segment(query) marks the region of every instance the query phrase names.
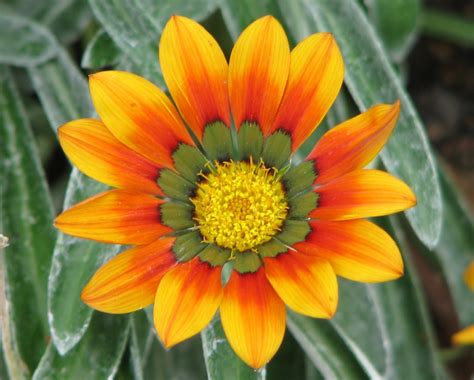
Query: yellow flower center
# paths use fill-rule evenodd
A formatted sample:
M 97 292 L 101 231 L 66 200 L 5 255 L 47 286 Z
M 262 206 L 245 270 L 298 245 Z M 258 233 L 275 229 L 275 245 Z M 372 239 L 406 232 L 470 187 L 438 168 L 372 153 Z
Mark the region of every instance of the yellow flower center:
M 288 207 L 285 198 L 285 194 L 276 169 L 266 168 L 262 161 L 258 164 L 243 162 L 232 162 L 216 163 L 215 167 L 209 175 L 202 175 L 205 180 L 198 184 L 196 195 L 192 200 L 195 207 L 195 217 L 204 240 L 235 251 L 255 250 L 256 246 L 270 240 L 279 230 L 287 214 Z

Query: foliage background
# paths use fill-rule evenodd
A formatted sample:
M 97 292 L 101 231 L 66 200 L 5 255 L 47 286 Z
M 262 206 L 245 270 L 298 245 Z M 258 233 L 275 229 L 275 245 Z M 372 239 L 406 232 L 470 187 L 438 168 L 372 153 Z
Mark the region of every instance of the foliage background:
M 432 0 L 427 6 L 418 0 L 259 0 L 36 0 L 1 0 L 0 5 L 0 155 L 1 233 L 9 238 L 9 246 L 0 252 L 0 379 L 9 379 L 277 379 L 467 379 L 473 368 L 473 352 L 468 348 L 452 348 L 449 335 L 474 322 L 474 301 L 461 277 L 468 264 L 474 260 L 474 228 L 468 204 L 460 198 L 458 182 L 473 202 L 474 100 L 473 50 L 474 42 L 474 8 L 465 1 Z M 55 135 L 57 127 L 71 119 L 94 115 L 87 88 L 86 73 L 111 68 L 134 71 L 164 88 L 157 57 L 157 43 L 165 22 L 174 12 L 202 21 L 229 55 L 234 40 L 246 25 L 263 14 L 273 14 L 283 23 L 292 44 L 317 31 L 330 31 L 335 35 L 346 61 L 345 87 L 321 127 L 299 153 L 302 158 L 324 130 L 377 103 L 402 99 L 402 114 L 396 130 L 375 166 L 383 166 L 413 186 L 420 204 L 409 213 L 379 220 L 396 238 L 404 256 L 407 274 L 398 281 L 373 286 L 340 280 L 340 302 L 336 317 L 332 321 L 315 320 L 289 313 L 287 333 L 281 350 L 266 368 L 256 373 L 248 368 L 230 351 L 217 318 L 201 335 L 166 352 L 154 334 L 150 309 L 121 317 L 94 312 L 79 301 L 80 290 L 96 269 L 121 248 L 60 235 L 51 225 L 55 213 L 105 188 L 70 168 L 58 146 Z M 414 95 L 429 129 L 422 123 L 409 94 Z M 427 131 L 437 150 L 429 145 Z

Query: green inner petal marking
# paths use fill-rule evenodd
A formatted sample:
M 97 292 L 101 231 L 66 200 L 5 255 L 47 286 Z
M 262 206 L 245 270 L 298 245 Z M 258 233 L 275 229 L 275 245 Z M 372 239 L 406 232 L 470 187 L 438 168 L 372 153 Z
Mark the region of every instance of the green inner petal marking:
M 275 132 L 267 138 L 265 140 L 262 154 L 262 158 L 264 162 L 267 167 L 275 167 L 279 169 L 287 162 L 291 154 L 291 140 L 290 135 L 283 131 L 281 130 Z
M 160 171 L 160 173 L 157 182 L 166 195 L 171 198 L 187 202 L 194 192 L 195 188 L 195 185 L 175 172 L 169 169 L 164 169 Z
M 209 160 L 213 161 L 217 160 L 219 161 L 230 160 L 233 147 L 232 149 L 232 142 L 230 129 L 224 123 L 220 122 L 216 122 L 206 126 L 204 130 L 203 139 L 202 141 L 205 152 Z
M 316 174 L 314 169 L 314 165 L 313 161 L 304 161 L 298 165 L 289 169 L 287 173 L 284 175 L 282 180 L 286 190 L 287 199 L 290 199 L 297 194 L 301 192 L 306 190 L 310 190 L 313 183 L 316 178 Z
M 202 261 L 207 262 L 213 266 L 222 266 L 227 262 L 231 255 L 231 250 L 220 247 L 214 244 L 210 244 L 199 253 L 199 257 Z
M 257 247 L 258 254 L 262 257 L 275 257 L 282 253 L 286 252 L 288 250 L 287 246 L 280 241 L 275 239 L 272 239 L 272 240 Z
M 292 199 L 288 201 L 289 207 L 288 218 L 307 218 L 309 213 L 317 207 L 318 195 L 313 192 L 308 192 L 298 196 L 293 197 Z
M 173 154 L 173 159 L 176 169 L 181 175 L 187 179 L 192 182 L 197 182 L 199 178 L 200 171 L 207 172 L 206 163 L 209 162 L 199 149 L 185 144 L 181 144 L 178 148 Z
M 235 270 L 242 274 L 245 273 L 252 273 L 257 271 L 261 267 L 262 263 L 261 259 L 257 253 L 248 251 L 246 252 L 235 253 L 234 267 L 234 271 Z
M 254 123 L 244 122 L 241 126 L 238 135 L 237 139 L 238 143 L 239 154 L 238 158 L 241 160 L 248 160 L 251 156 L 254 162 L 258 162 L 261 156 L 263 147 L 264 140 L 263 135 L 258 124 Z
M 176 230 L 182 230 L 194 227 L 196 223 L 193 218 L 194 207 L 190 204 L 178 202 L 173 202 L 169 201 L 164 203 L 160 207 L 160 215 L 162 223 Z
M 307 221 L 297 220 L 286 220 L 283 225 L 282 230 L 275 238 L 279 240 L 285 244 L 291 246 L 296 243 L 301 242 L 305 240 L 307 235 L 310 233 L 311 229 Z
M 178 261 L 183 262 L 188 261 L 195 257 L 199 252 L 206 248 L 207 244 L 202 242 L 202 237 L 198 231 L 192 231 L 181 235 L 177 237 L 172 249 L 176 256 Z

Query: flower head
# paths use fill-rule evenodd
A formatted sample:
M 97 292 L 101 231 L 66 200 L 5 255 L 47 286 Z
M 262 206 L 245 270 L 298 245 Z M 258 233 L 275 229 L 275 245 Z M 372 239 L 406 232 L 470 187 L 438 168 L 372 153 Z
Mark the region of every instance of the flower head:
M 115 71 L 100 72 L 90 76 L 91 96 L 100 120 L 84 119 L 68 122 L 59 131 L 61 145 L 72 162 L 87 175 L 116 188 L 86 200 L 61 214 L 56 220 L 56 226 L 67 234 L 109 243 L 133 245 L 100 268 L 83 290 L 82 300 L 93 308 L 110 313 L 128 313 L 154 303 L 154 320 L 157 331 L 165 346 L 170 347 L 196 334 L 208 324 L 219 309 L 226 337 L 237 354 L 252 367 L 260 368 L 275 354 L 283 338 L 285 327 L 285 305 L 299 313 L 318 318 L 329 318 L 334 315 L 338 301 L 337 275 L 357 281 L 376 282 L 398 278 L 403 272 L 403 263 L 397 245 L 381 228 L 363 218 L 384 215 L 404 210 L 415 205 L 415 196 L 406 184 L 385 172 L 363 169 L 383 147 L 394 127 L 399 113 L 399 102 L 378 105 L 327 132 L 303 162 L 294 165 L 291 157 L 323 119 L 336 97 L 343 82 L 343 61 L 335 40 L 330 33 L 313 34 L 302 41 L 291 51 L 283 28 L 272 16 L 263 17 L 248 26 L 237 41 L 228 63 L 215 40 L 202 26 L 185 17 L 173 16 L 166 25 L 160 42 L 159 57 L 164 78 L 174 103 L 159 89 L 146 80 L 130 73 Z M 227 262 L 233 267 L 230 278 L 223 280 L 222 269 Z

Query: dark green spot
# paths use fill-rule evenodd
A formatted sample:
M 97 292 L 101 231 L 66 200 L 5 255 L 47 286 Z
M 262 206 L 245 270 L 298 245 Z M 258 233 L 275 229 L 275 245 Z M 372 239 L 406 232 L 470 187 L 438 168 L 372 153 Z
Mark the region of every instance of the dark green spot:
M 286 252 L 288 249 L 286 245 L 284 245 L 281 241 L 274 239 L 272 239 L 266 243 L 262 244 L 257 247 L 258 253 L 259 253 L 261 257 L 275 257 L 280 254 Z
M 187 202 L 194 192 L 195 188 L 195 185 L 175 172 L 169 169 L 164 169 L 160 171 L 160 173 L 157 182 L 166 195 L 171 198 Z
M 160 206 L 160 210 L 161 218 L 162 223 L 176 230 L 181 230 L 193 227 L 197 223 L 191 218 L 193 217 L 194 207 L 190 204 L 178 202 L 165 202 Z
M 205 152 L 208 158 L 212 161 L 216 160 L 221 161 L 229 160 L 231 158 L 232 146 L 232 142 L 230 129 L 224 123 L 220 122 L 216 122 L 206 126 L 204 130 L 203 139 L 202 140 Z
M 199 178 L 198 173 L 202 171 L 205 172 L 207 171 L 206 164 L 208 161 L 201 151 L 195 147 L 189 146 L 190 145 L 181 144 L 178 148 L 173 154 L 173 159 L 175 166 L 176 170 L 185 178 L 192 182 L 196 182 Z
M 291 154 L 291 138 L 286 132 L 279 130 L 274 133 L 265 139 L 262 155 L 264 162 L 267 167 L 274 167 L 280 169 L 288 160 Z
M 234 269 L 241 274 L 246 273 L 253 273 L 257 271 L 261 266 L 262 262 L 258 254 L 254 252 L 247 251 L 247 252 L 235 252 Z
M 288 218 L 307 218 L 309 213 L 316 208 L 317 204 L 318 196 L 316 193 L 310 191 L 301 195 L 294 197 L 288 201 L 289 207 Z
M 204 249 L 207 245 L 206 243 L 202 243 L 202 238 L 201 234 L 197 231 L 190 231 L 192 232 L 185 233 L 177 237 L 175 242 L 173 246 L 173 251 L 176 256 L 178 261 L 183 262 L 188 261 L 195 257 L 198 253 Z
M 289 169 L 283 177 L 282 181 L 285 187 L 287 199 L 291 199 L 295 195 L 304 191 L 309 191 L 316 178 L 316 174 L 314 169 L 314 165 L 313 161 L 304 161 L 298 165 Z
M 238 133 L 238 140 L 239 156 L 238 156 L 240 160 L 248 160 L 251 156 L 255 163 L 260 159 L 263 147 L 263 142 L 264 140 L 263 135 L 258 124 L 246 122 L 242 124 Z
M 288 246 L 292 246 L 293 244 L 304 241 L 311 230 L 308 222 L 300 220 L 286 220 L 282 227 L 282 231 L 274 237 L 279 240 Z
M 202 250 L 199 254 L 199 258 L 203 261 L 207 262 L 213 266 L 221 266 L 225 264 L 228 260 L 232 252 L 228 249 L 220 247 L 214 244 L 208 244 L 208 246 Z

